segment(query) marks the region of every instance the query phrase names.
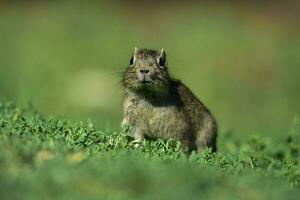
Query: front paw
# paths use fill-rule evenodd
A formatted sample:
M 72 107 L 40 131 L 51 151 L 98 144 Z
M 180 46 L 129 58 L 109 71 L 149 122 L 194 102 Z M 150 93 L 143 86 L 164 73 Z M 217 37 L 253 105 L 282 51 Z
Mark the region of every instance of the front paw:
M 142 141 L 138 139 L 134 139 L 136 140 L 132 141 L 132 145 L 133 144 L 135 148 L 138 148 L 141 144 Z

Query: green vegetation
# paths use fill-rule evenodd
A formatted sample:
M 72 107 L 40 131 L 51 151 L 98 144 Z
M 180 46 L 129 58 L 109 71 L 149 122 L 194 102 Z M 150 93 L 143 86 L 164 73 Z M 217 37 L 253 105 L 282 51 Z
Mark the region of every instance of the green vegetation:
M 200 154 L 185 155 L 180 148 L 180 143 L 174 140 L 164 141 L 160 140 L 152 141 L 145 141 L 137 148 L 131 143 L 132 139 L 126 132 L 104 132 L 96 128 L 92 122 L 75 122 L 51 117 L 45 118 L 30 108 L 26 109 L 17 108 L 12 103 L 0 102 L 0 191 L 1 199 L 161 199 L 226 199 L 297 199 L 300 194 L 300 169 L 299 165 L 300 155 L 300 143 L 294 132 L 299 132 L 299 124 L 296 123 L 289 136 L 277 139 L 254 136 L 242 142 L 230 133 L 220 133 L 219 144 L 219 152 L 215 154 L 210 153 L 209 149 Z
M 201 199 L 287 199 L 300 199 L 300 122 L 299 118 L 300 108 L 299 76 L 300 72 L 299 1 L 285 1 L 281 3 L 236 1 L 212 3 L 201 1 L 153 1 L 153 5 L 146 1 L 78 1 L 74 0 L 46 1 L 0 1 L 0 98 L 15 102 L 16 105 L 1 100 L 0 107 L 0 199 L 73 199 Z M 167 49 L 170 73 L 180 79 L 204 102 L 216 117 L 220 128 L 217 155 L 207 150 L 201 154 L 184 155 L 177 141 L 146 141 L 135 149 L 129 133 L 118 130 L 121 119 L 122 88 L 118 83 L 131 55 L 134 46 Z

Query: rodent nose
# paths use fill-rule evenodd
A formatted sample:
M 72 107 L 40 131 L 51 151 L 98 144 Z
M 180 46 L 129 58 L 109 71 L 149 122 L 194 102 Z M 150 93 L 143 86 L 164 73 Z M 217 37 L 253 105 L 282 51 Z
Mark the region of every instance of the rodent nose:
M 148 74 L 150 70 L 140 70 L 140 73 L 143 74 Z

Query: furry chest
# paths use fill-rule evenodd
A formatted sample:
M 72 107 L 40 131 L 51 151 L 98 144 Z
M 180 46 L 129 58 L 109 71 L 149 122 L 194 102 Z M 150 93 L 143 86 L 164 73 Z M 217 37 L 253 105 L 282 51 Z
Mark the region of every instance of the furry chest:
M 147 135 L 151 137 L 160 137 L 164 138 L 175 137 L 187 131 L 188 127 L 184 113 L 176 106 L 154 106 L 149 103 L 144 101 L 141 101 L 137 103 L 130 106 L 132 108 L 127 107 L 131 110 L 130 113 L 132 114 L 130 120 L 132 125 L 138 128 Z

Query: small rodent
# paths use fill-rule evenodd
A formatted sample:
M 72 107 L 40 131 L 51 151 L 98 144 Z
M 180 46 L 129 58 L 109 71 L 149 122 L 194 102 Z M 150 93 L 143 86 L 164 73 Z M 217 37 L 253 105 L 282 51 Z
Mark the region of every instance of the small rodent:
M 127 126 L 132 127 L 132 131 L 136 142 L 140 142 L 145 138 L 160 138 L 164 139 L 173 138 L 181 141 L 182 145 L 186 151 L 190 152 L 196 149 L 199 153 L 203 148 L 210 147 L 214 153 L 216 150 L 217 127 L 216 120 L 202 102 L 179 80 L 170 77 L 167 64 L 166 54 L 163 48 L 159 51 L 147 49 L 141 49 L 135 48 L 133 55 L 122 79 L 122 83 L 125 88 L 125 98 L 123 104 L 123 112 L 124 118 L 122 122 L 122 126 Z

